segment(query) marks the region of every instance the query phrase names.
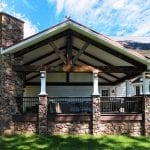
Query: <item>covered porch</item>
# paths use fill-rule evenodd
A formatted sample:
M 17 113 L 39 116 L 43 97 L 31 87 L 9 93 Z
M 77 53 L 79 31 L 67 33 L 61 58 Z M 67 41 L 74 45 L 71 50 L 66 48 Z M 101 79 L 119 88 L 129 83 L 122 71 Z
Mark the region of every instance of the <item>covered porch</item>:
M 122 92 L 116 90 L 116 86 L 121 83 L 138 75 L 143 74 L 143 87 L 144 95 L 149 94 L 149 80 L 146 76 L 148 72 L 149 62 L 145 57 L 131 50 L 125 48 L 121 45 L 102 35 L 70 19 L 66 21 L 40 33 L 36 35 L 24 40 L 17 44 L 2 51 L 3 54 L 13 60 L 9 71 L 16 75 L 13 80 L 9 79 L 9 82 L 14 85 L 13 92 L 7 91 L 8 93 L 1 92 L 3 97 L 13 98 L 15 105 L 13 116 L 14 122 L 16 122 L 16 130 L 19 130 L 18 122 L 24 124 L 23 122 L 34 122 L 34 126 L 38 126 L 38 133 L 70 133 L 79 133 L 82 128 L 84 133 L 90 133 L 97 134 L 104 133 L 106 126 L 109 126 L 110 122 L 113 122 L 112 129 L 117 125 L 118 127 L 116 133 L 119 133 L 119 128 L 124 128 L 129 125 L 127 121 L 135 127 L 138 123 L 138 130 L 136 134 L 144 132 L 142 128 L 142 122 L 144 119 L 145 100 L 144 96 L 136 97 L 130 97 L 128 89 L 129 84 L 127 84 L 126 93 L 126 97 L 118 97 L 117 92 Z M 109 88 L 109 94 L 105 95 L 106 91 L 101 91 Z M 124 123 L 123 127 L 119 127 L 117 123 L 121 125 Z M 8 72 L 7 71 L 3 73 L 4 77 Z M 9 97 L 7 94 L 10 92 Z M 125 129 L 126 132 L 129 129 Z

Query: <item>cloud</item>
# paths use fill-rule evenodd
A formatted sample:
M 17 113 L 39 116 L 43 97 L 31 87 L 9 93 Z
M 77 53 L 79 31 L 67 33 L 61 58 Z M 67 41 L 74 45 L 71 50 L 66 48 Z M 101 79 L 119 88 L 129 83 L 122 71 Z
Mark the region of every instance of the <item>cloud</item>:
M 24 7 L 28 8 L 32 10 L 35 10 L 34 6 L 32 5 L 31 4 L 28 0 L 22 0 L 22 3 L 26 6 Z
M 150 11 L 149 7 L 150 5 L 150 1 L 148 0 L 142 1 L 144 0 L 118 0 L 106 0 L 108 1 L 102 0 L 71 0 L 49 0 L 47 1 L 51 4 L 57 5 L 56 6 L 57 15 L 61 15 L 63 12 L 65 16 L 71 16 L 71 18 L 77 20 L 77 21 L 86 25 L 93 28 L 94 29 L 107 35 L 111 34 L 112 35 L 119 35 L 126 36 L 124 35 L 150 36 L 150 27 L 149 23 L 150 17 Z
M 5 12 L 12 15 L 13 16 L 17 18 L 22 20 L 23 22 L 24 20 L 24 38 L 26 38 L 38 32 L 38 28 L 33 24 L 32 23 L 25 15 L 14 11 L 12 8 L 14 8 L 14 6 L 10 7 L 6 4 L 8 3 L 2 2 L 0 4 L 0 11 Z
M 1 12 L 6 9 L 8 5 L 6 3 L 2 2 L 0 4 L 0 10 Z

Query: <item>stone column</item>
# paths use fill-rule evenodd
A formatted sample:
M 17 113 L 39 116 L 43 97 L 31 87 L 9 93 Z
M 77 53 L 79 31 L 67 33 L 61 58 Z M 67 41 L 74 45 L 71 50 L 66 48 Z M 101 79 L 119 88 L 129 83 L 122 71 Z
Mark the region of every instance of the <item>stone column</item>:
M 144 124 L 145 130 L 144 128 L 145 136 L 150 136 L 150 95 L 148 95 L 144 97 L 144 103 L 145 101 L 144 105 L 145 103 L 144 108 Z
M 48 128 L 47 113 L 47 109 L 48 105 L 47 100 L 47 98 L 48 100 L 47 95 L 39 95 L 39 112 L 38 116 L 39 130 L 38 128 L 39 134 L 47 134 L 48 132 Z
M 39 129 L 39 134 L 47 134 L 48 132 L 48 123 L 47 119 L 48 103 L 48 97 L 46 91 L 46 71 L 42 71 L 40 72 L 41 74 L 41 90 L 39 96 L 39 111 L 38 115 L 39 119 L 38 117 L 39 128 L 38 131 Z
M 98 70 L 94 70 L 93 73 L 93 88 L 92 103 L 92 131 L 93 135 L 97 135 L 100 134 L 100 121 L 101 123 L 100 118 L 101 115 L 100 110 L 100 97 L 98 85 L 98 75 L 99 71 Z
M 100 134 L 101 119 L 100 104 L 100 96 L 98 95 L 93 95 L 92 98 L 92 109 L 93 107 L 92 112 L 92 131 L 93 135 L 97 135 Z
M 6 55 L 1 55 L 1 70 L 0 75 L 1 73 L 0 80 L 1 85 L 0 91 L 1 95 L 0 104 L 0 133 L 3 134 L 13 134 L 14 130 L 14 126 L 13 119 L 12 119 L 14 114 L 18 113 L 18 107 L 16 101 L 16 96 L 23 94 L 23 91 L 24 83 L 22 74 L 18 73 L 14 71 L 12 66 L 15 64 L 19 63 L 20 65 L 22 62 L 22 60 L 20 58 L 19 60 L 15 58 L 14 58 L 13 54 L 8 54 Z

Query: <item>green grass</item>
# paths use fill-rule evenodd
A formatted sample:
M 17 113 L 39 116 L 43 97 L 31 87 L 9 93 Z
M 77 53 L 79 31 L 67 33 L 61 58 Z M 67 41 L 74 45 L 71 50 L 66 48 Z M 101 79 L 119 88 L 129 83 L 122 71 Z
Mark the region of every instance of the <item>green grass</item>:
M 66 136 L 68 135 L 58 136 L 48 136 L 30 135 L 24 134 L 26 135 L 3 136 L 0 136 L 0 150 L 150 150 L 150 137 L 141 137 L 121 136 L 94 136 L 90 135 L 80 136 L 74 135 Z

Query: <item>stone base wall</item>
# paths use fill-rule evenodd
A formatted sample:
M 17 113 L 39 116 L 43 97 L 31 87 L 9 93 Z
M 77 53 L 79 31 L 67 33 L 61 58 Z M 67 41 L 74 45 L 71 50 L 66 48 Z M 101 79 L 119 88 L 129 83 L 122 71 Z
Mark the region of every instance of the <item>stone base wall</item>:
M 91 132 L 90 122 L 57 122 L 59 123 L 52 122 L 48 122 L 48 133 L 52 135 L 68 134 L 90 134 Z
M 34 122 L 15 122 L 15 123 L 14 127 L 15 125 L 14 130 L 14 134 L 18 134 L 29 133 L 35 133 L 33 134 L 38 133 L 38 124 Z
M 107 121 L 103 122 L 103 120 L 99 126 L 100 126 L 100 131 L 98 132 L 102 135 L 112 135 L 125 134 L 134 136 L 138 136 L 142 135 L 143 131 L 143 129 L 142 122 L 140 121 Z
M 100 125 L 99 126 L 100 131 L 99 129 L 98 135 L 116 135 L 125 134 L 135 136 L 139 136 L 143 134 L 143 129 L 142 122 L 140 121 L 102 121 Z M 71 134 L 91 134 L 92 132 L 91 126 L 91 122 L 48 122 L 48 134 L 52 135 Z M 30 133 L 38 133 L 38 123 L 36 122 L 15 122 L 14 132 L 15 134 Z

